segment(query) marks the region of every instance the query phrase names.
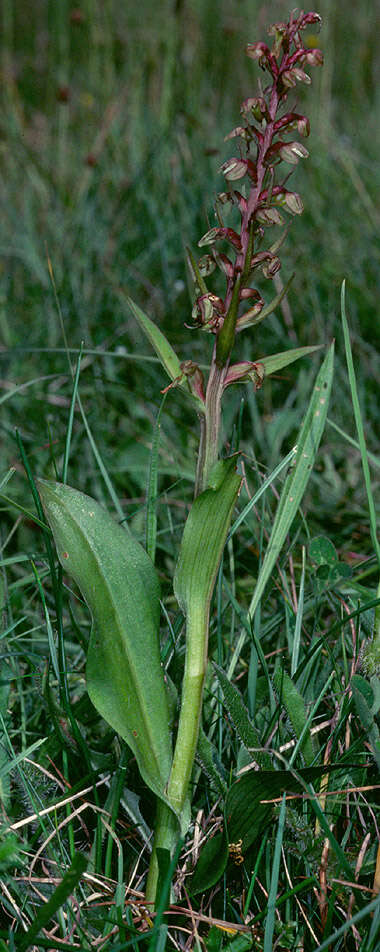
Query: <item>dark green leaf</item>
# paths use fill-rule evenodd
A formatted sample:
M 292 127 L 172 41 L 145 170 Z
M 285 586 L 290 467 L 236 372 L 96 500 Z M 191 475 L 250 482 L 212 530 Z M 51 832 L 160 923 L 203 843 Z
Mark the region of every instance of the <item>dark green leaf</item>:
M 309 554 L 312 561 L 319 565 L 327 563 L 329 565 L 334 565 L 338 559 L 335 547 L 328 537 L 319 536 L 312 539 L 309 546 Z
M 191 880 L 191 893 L 194 895 L 210 888 L 220 879 L 223 874 L 227 864 L 228 856 L 228 843 L 226 833 L 223 829 L 207 840 L 202 849 Z
M 87 661 L 87 686 L 91 701 L 103 717 L 126 741 L 135 755 L 142 776 L 154 792 L 163 798 L 171 766 L 171 746 L 167 700 L 160 658 L 158 637 L 160 608 L 159 601 L 159 583 L 153 564 L 144 549 L 97 503 L 89 497 L 67 486 L 39 480 L 38 485 L 45 513 L 52 530 L 62 566 L 76 581 L 90 609 L 93 622 Z

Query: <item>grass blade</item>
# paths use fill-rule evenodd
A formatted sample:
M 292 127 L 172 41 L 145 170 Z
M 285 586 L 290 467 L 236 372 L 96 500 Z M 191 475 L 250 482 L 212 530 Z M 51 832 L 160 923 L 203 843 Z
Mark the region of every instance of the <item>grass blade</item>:
M 263 952 L 272 952 L 275 921 L 276 902 L 279 874 L 282 844 L 285 827 L 286 805 L 286 795 L 284 792 L 281 805 L 274 854 L 270 887 L 268 899 L 268 909 L 265 927 Z
M 369 510 L 371 538 L 380 568 L 380 545 L 377 535 L 377 522 L 376 513 L 371 484 L 368 457 L 363 424 L 357 388 L 356 379 L 353 363 L 352 352 L 345 306 L 345 281 L 343 281 L 341 292 L 341 313 L 347 364 L 354 414 L 358 437 Z
M 248 616 L 252 619 L 273 569 L 302 499 L 308 482 L 324 428 L 333 376 L 334 343 L 332 344 L 319 371 L 306 415 L 300 431 L 297 447 L 296 461 L 285 481 L 276 513 L 266 553 L 261 568 L 249 609 Z

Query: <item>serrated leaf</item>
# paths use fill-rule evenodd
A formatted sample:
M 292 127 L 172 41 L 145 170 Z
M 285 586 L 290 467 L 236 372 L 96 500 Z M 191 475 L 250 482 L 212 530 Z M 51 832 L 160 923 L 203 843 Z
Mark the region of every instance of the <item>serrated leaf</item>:
M 263 365 L 265 370 L 265 375 L 268 376 L 284 368 L 299 359 L 315 352 L 320 349 L 321 349 L 322 345 L 309 345 L 311 346 L 300 347 L 288 350 L 287 351 L 261 358 L 257 362 Z
M 325 425 L 333 376 L 334 344 L 332 344 L 318 373 L 306 415 L 299 434 L 295 464 L 291 466 L 283 488 L 273 522 L 271 534 L 249 609 L 249 617 L 252 618 L 260 601 L 275 564 L 303 497 L 311 472 Z
M 252 723 L 240 693 L 233 683 L 229 679 L 225 673 L 218 665 L 214 664 L 214 669 L 223 692 L 225 706 L 231 719 L 242 742 L 245 746 L 252 754 L 254 760 L 260 765 L 264 767 L 270 767 L 271 763 L 270 756 L 262 750 L 262 745 L 261 740 L 257 731 Z
M 225 796 L 227 788 L 225 773 L 224 769 L 219 759 L 217 750 L 215 746 L 206 735 L 202 728 L 200 728 L 197 748 L 196 759 L 205 774 L 216 789 L 219 796 Z
M 86 673 L 88 693 L 93 704 L 106 721 L 123 737 L 135 755 L 141 774 L 150 788 L 163 799 L 172 759 L 167 700 L 160 659 L 158 635 L 160 608 L 159 600 L 160 592 L 158 578 L 151 560 L 143 548 L 93 499 L 65 485 L 38 480 L 38 486 L 45 514 L 53 533 L 59 558 L 64 569 L 77 583 L 90 610 L 93 622 L 88 652 Z

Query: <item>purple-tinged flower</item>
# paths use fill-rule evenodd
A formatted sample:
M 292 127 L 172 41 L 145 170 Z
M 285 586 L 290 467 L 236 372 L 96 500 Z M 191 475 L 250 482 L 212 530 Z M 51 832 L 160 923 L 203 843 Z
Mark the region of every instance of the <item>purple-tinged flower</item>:
M 212 244 L 219 239 L 225 239 L 231 243 L 237 250 L 241 251 L 241 244 L 239 235 L 232 229 L 223 227 L 213 227 L 198 241 L 198 245 L 201 247 L 205 245 Z
M 307 51 L 305 55 L 305 62 L 310 66 L 323 66 L 323 54 L 321 50 L 317 48 L 312 48 Z
M 225 388 L 233 384 L 250 381 L 254 384 L 255 390 L 259 389 L 263 384 L 265 373 L 264 364 L 245 361 L 234 365 L 230 366 L 225 380 L 224 386 Z
M 299 142 L 294 141 L 288 143 L 282 142 L 278 151 L 280 158 L 292 165 L 296 165 L 300 158 L 307 158 L 309 154 L 308 150 Z
M 225 162 L 220 168 L 219 171 L 222 172 L 227 179 L 233 181 L 237 180 L 245 176 L 247 172 L 247 160 L 245 160 L 233 157 Z
M 301 197 L 298 193 L 283 189 L 279 196 L 281 199 L 281 204 L 285 207 L 287 211 L 294 215 L 302 214 L 304 207 Z
M 308 85 L 311 84 L 311 77 L 300 68 L 298 67 L 292 67 L 292 68 L 281 73 L 281 78 L 284 85 L 288 88 L 295 87 L 298 82 L 302 82 Z
M 268 46 L 262 42 L 257 42 L 252 44 L 251 43 L 247 44 L 246 49 L 246 54 L 254 60 L 262 61 L 264 59 L 268 59 L 270 55 L 270 51 Z
M 263 119 L 269 119 L 268 107 L 264 97 L 250 97 L 242 102 L 240 112 L 245 115 L 251 112 L 257 122 L 262 122 Z
M 280 225 L 284 224 L 284 220 L 279 212 L 277 208 L 271 207 L 259 207 L 256 212 L 256 220 L 266 225 Z
M 271 258 L 264 262 L 262 266 L 262 271 L 264 276 L 269 279 L 273 279 L 276 273 L 280 270 L 281 266 L 281 262 L 278 256 L 272 255 Z

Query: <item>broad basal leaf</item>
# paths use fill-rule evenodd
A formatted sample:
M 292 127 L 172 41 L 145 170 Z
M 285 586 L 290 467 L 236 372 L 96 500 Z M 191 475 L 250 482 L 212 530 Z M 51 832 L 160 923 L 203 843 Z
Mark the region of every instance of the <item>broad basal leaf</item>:
M 123 738 L 134 752 L 142 776 L 151 789 L 163 799 L 172 759 L 168 709 L 162 668 L 160 662 L 158 634 L 159 622 L 159 583 L 153 564 L 144 549 L 93 499 L 65 485 L 39 480 L 38 487 L 46 517 L 51 527 L 62 566 L 78 585 L 89 607 L 93 621 L 86 670 L 88 692 L 92 702 L 102 716 Z

